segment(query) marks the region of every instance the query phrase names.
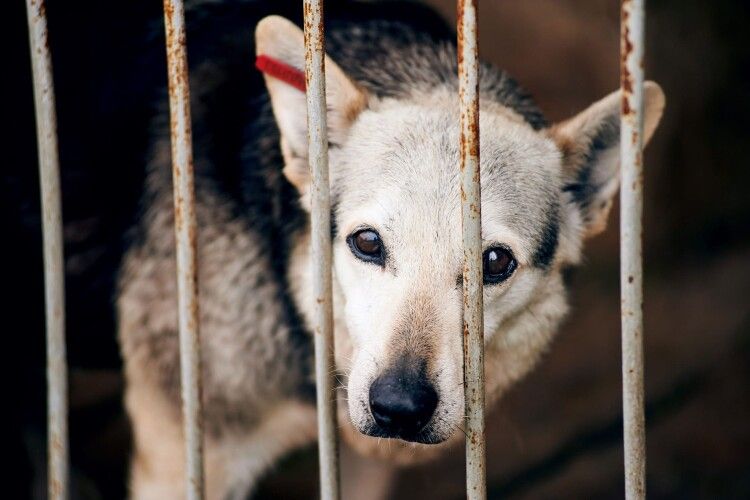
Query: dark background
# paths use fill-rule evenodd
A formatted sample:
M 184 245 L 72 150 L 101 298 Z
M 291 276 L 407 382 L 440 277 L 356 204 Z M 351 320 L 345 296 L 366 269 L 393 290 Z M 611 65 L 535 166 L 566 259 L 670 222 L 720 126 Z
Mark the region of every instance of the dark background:
M 750 498 L 750 179 L 750 35 L 750 3 L 743 1 L 649 0 L 647 30 L 647 76 L 663 86 L 668 100 L 664 119 L 646 153 L 645 204 L 645 296 L 648 486 L 652 498 Z M 121 406 L 121 377 L 109 308 L 111 284 L 97 272 L 117 264 L 117 236 L 129 222 L 139 185 L 154 87 L 165 80 L 164 53 L 146 49 L 162 41 L 159 1 L 98 2 L 81 0 L 48 3 L 58 105 L 65 219 L 77 221 L 66 229 L 68 270 L 84 269 L 68 282 L 68 316 L 71 399 L 71 450 L 76 494 L 82 498 L 117 498 L 123 494 L 128 432 Z M 510 392 L 488 419 L 488 479 L 492 495 L 516 498 L 622 498 L 618 227 L 616 207 L 606 232 L 588 243 L 585 264 L 571 276 L 572 313 L 541 366 Z M 44 489 L 44 336 L 34 121 L 24 4 L 15 0 L 0 7 L 0 40 L 5 59 L 2 125 L 3 176 L 0 186 L 0 235 L 0 262 L 4 264 L 1 355 L 6 465 L 5 497 L 21 499 Z M 552 122 L 571 115 L 618 87 L 619 4 L 612 0 L 485 0 L 479 3 L 481 57 L 508 70 L 533 94 Z M 463 494 L 463 451 L 459 448 L 440 462 L 402 471 L 392 496 L 407 498 L 461 498 Z M 261 497 L 307 498 L 316 494 L 315 450 L 300 451 L 277 467 L 261 488 Z M 448 21 L 455 22 L 453 0 L 430 0 Z M 277 1 L 273 9 L 299 14 L 299 2 Z M 331 10 L 346 3 L 329 0 Z

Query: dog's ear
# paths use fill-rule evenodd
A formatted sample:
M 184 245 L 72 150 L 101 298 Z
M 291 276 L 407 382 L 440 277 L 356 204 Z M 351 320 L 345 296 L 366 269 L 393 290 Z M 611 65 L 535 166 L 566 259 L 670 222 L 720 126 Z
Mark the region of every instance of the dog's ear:
M 581 215 L 584 238 L 598 234 L 606 227 L 607 217 L 612 206 L 613 198 L 619 186 L 620 125 L 621 91 L 616 91 L 591 106 L 577 115 L 551 128 L 551 135 L 562 152 L 564 188 Z M 665 96 L 659 85 L 650 81 L 644 83 L 644 146 L 651 138 L 660 121 L 665 103 Z
M 284 174 L 303 196 L 307 193 L 311 179 L 308 165 L 307 112 L 306 96 L 304 91 L 285 80 L 264 72 L 264 77 L 271 99 L 273 111 L 281 134 L 281 147 L 285 163 Z M 368 99 L 366 92 L 349 78 L 333 60 L 326 55 L 325 60 L 328 135 L 330 143 L 338 144 L 345 138 L 349 128 L 360 112 L 366 108 Z M 302 30 L 285 18 L 277 16 L 269 16 L 260 21 L 255 30 L 257 55 L 268 58 L 295 72 L 304 72 L 305 58 L 304 36 Z

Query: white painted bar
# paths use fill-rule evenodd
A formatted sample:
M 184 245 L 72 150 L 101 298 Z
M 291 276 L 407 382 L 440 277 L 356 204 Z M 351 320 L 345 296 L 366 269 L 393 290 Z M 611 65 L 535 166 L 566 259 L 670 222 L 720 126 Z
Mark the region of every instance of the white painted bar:
M 479 139 L 479 70 L 477 28 L 477 0 L 458 0 L 458 46 L 461 137 L 460 141 L 461 159 L 462 230 L 464 254 L 463 287 L 464 307 L 463 320 L 464 356 L 464 379 L 466 426 L 466 464 L 467 498 L 474 500 L 486 499 L 486 466 L 484 401 L 485 397 L 484 366 L 483 299 L 483 276 L 481 226 L 481 201 Z
M 69 476 L 67 376 L 65 334 L 65 302 L 61 194 L 57 134 L 57 123 L 51 57 L 49 48 L 45 2 L 41 0 L 26 0 L 33 77 L 39 163 L 40 191 L 42 216 L 46 319 L 48 442 L 48 497 L 53 500 L 69 498 Z
M 177 273 L 180 362 L 183 428 L 185 437 L 186 483 L 186 497 L 191 500 L 198 500 L 204 498 L 203 435 L 199 322 L 197 242 L 197 226 L 195 208 L 190 102 L 184 11 L 183 0 L 164 0 L 169 93 L 173 186 L 174 198 Z
M 644 499 L 646 487 L 645 482 L 646 460 L 645 439 L 643 347 L 642 280 L 643 142 L 644 25 L 645 19 L 644 0 L 623 0 L 621 14 L 621 86 L 622 92 L 621 137 L 621 294 L 624 449 L 625 479 L 625 491 L 627 500 Z
M 330 218 L 331 209 L 328 161 L 328 146 L 325 80 L 325 49 L 322 0 L 304 0 L 305 76 L 306 80 L 309 160 L 312 175 L 311 204 L 311 217 L 313 281 L 313 290 L 315 298 L 314 331 L 315 365 L 318 421 L 321 500 L 338 500 L 340 496 L 338 442 L 336 419 L 336 403 L 331 270 L 332 255 Z

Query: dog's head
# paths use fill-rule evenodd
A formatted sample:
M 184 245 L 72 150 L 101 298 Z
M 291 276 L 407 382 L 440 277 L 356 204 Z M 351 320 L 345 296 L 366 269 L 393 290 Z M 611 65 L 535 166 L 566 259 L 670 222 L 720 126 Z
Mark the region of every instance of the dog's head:
M 462 248 L 459 173 L 459 110 L 455 83 L 413 89 L 397 97 L 375 97 L 327 57 L 326 70 L 331 183 L 334 206 L 334 294 L 338 368 L 347 379 L 349 419 L 362 434 L 428 444 L 440 443 L 459 433 L 464 413 L 462 359 Z M 532 367 L 547 345 L 566 309 L 560 269 L 579 261 L 582 241 L 603 230 L 619 181 L 618 166 L 620 97 L 617 91 L 571 119 L 550 128 L 535 129 L 519 113 L 484 94 L 481 103 L 481 171 L 487 399 L 491 402 Z M 302 206 L 309 207 L 310 177 L 307 155 L 307 119 L 304 93 L 276 78 L 265 75 L 279 129 L 287 179 L 300 190 Z M 298 68 L 304 67 L 303 35 L 298 28 L 282 18 L 274 17 L 261 21 L 256 33 L 258 52 Z M 308 319 L 312 306 L 308 240 L 300 240 L 293 258 L 292 283 L 298 304 Z M 650 138 L 660 119 L 665 98 L 656 83 L 646 84 L 645 137 Z

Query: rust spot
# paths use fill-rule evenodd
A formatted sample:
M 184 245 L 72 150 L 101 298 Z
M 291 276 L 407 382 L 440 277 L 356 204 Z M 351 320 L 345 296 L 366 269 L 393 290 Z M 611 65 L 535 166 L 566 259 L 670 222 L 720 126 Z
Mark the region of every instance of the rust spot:
M 457 24 L 458 28 L 457 37 L 457 52 L 459 72 L 461 67 L 463 66 L 463 46 L 464 42 L 463 23 L 463 16 L 465 5 L 465 0 L 459 0 L 457 4 Z
M 478 109 L 479 103 L 477 98 L 472 104 L 475 109 L 470 112 L 468 127 L 469 127 L 469 149 L 468 153 L 473 157 L 479 159 L 479 128 Z M 478 182 L 479 178 L 478 167 L 475 176 L 475 181 Z
M 163 1 L 165 15 L 170 21 L 171 24 L 174 14 L 174 7 L 170 0 L 164 0 L 164 3 Z
M 190 246 L 194 249 L 197 249 L 197 233 L 195 224 L 190 224 L 188 231 L 188 237 Z M 193 214 L 191 209 L 191 214 L 190 219 L 194 221 L 195 217 Z
M 56 478 L 52 478 L 49 483 L 49 488 L 50 498 L 62 498 L 63 494 L 63 489 L 62 485 Z
M 462 105 L 460 112 L 460 121 L 461 125 L 460 140 L 461 161 L 460 168 L 463 174 L 469 165 L 472 169 L 472 180 L 477 186 L 480 182 L 479 157 L 480 152 L 479 133 L 479 110 L 478 77 L 473 85 L 474 89 L 468 87 L 472 74 L 478 73 L 477 54 L 476 25 L 466 25 L 465 11 L 468 7 L 467 0 L 459 0 L 458 4 L 457 19 L 458 32 L 457 37 L 458 48 L 459 92 L 459 101 Z M 478 205 L 478 189 L 472 188 L 465 192 L 462 188 L 461 197 L 462 203 L 469 201 L 473 202 L 468 208 L 471 214 L 478 215 L 480 209 Z M 464 51 L 467 47 L 472 51 L 469 64 L 464 57 Z M 477 0 L 469 0 L 472 8 L 476 9 Z M 471 101 L 467 103 L 467 92 L 471 92 Z M 475 163 L 470 163 L 468 159 L 473 159 Z
M 59 453 L 63 451 L 63 447 L 61 439 L 59 435 L 55 434 L 54 434 L 51 440 L 50 439 L 53 450 Z
M 621 38 L 621 55 L 620 59 L 621 81 L 622 95 L 621 110 L 623 115 L 629 115 L 633 112 L 629 101 L 633 91 L 633 78 L 627 67 L 627 61 L 633 51 L 633 46 L 630 35 L 628 24 L 630 5 L 630 0 L 623 0 L 621 11 L 621 21 L 622 25 Z
M 621 112 L 623 116 L 629 115 L 631 114 L 631 110 L 629 101 L 628 97 L 624 94 L 623 93 L 621 107 Z
M 175 216 L 175 227 L 180 227 L 184 224 L 183 209 L 183 202 L 181 196 L 177 195 L 175 204 L 174 208 Z

